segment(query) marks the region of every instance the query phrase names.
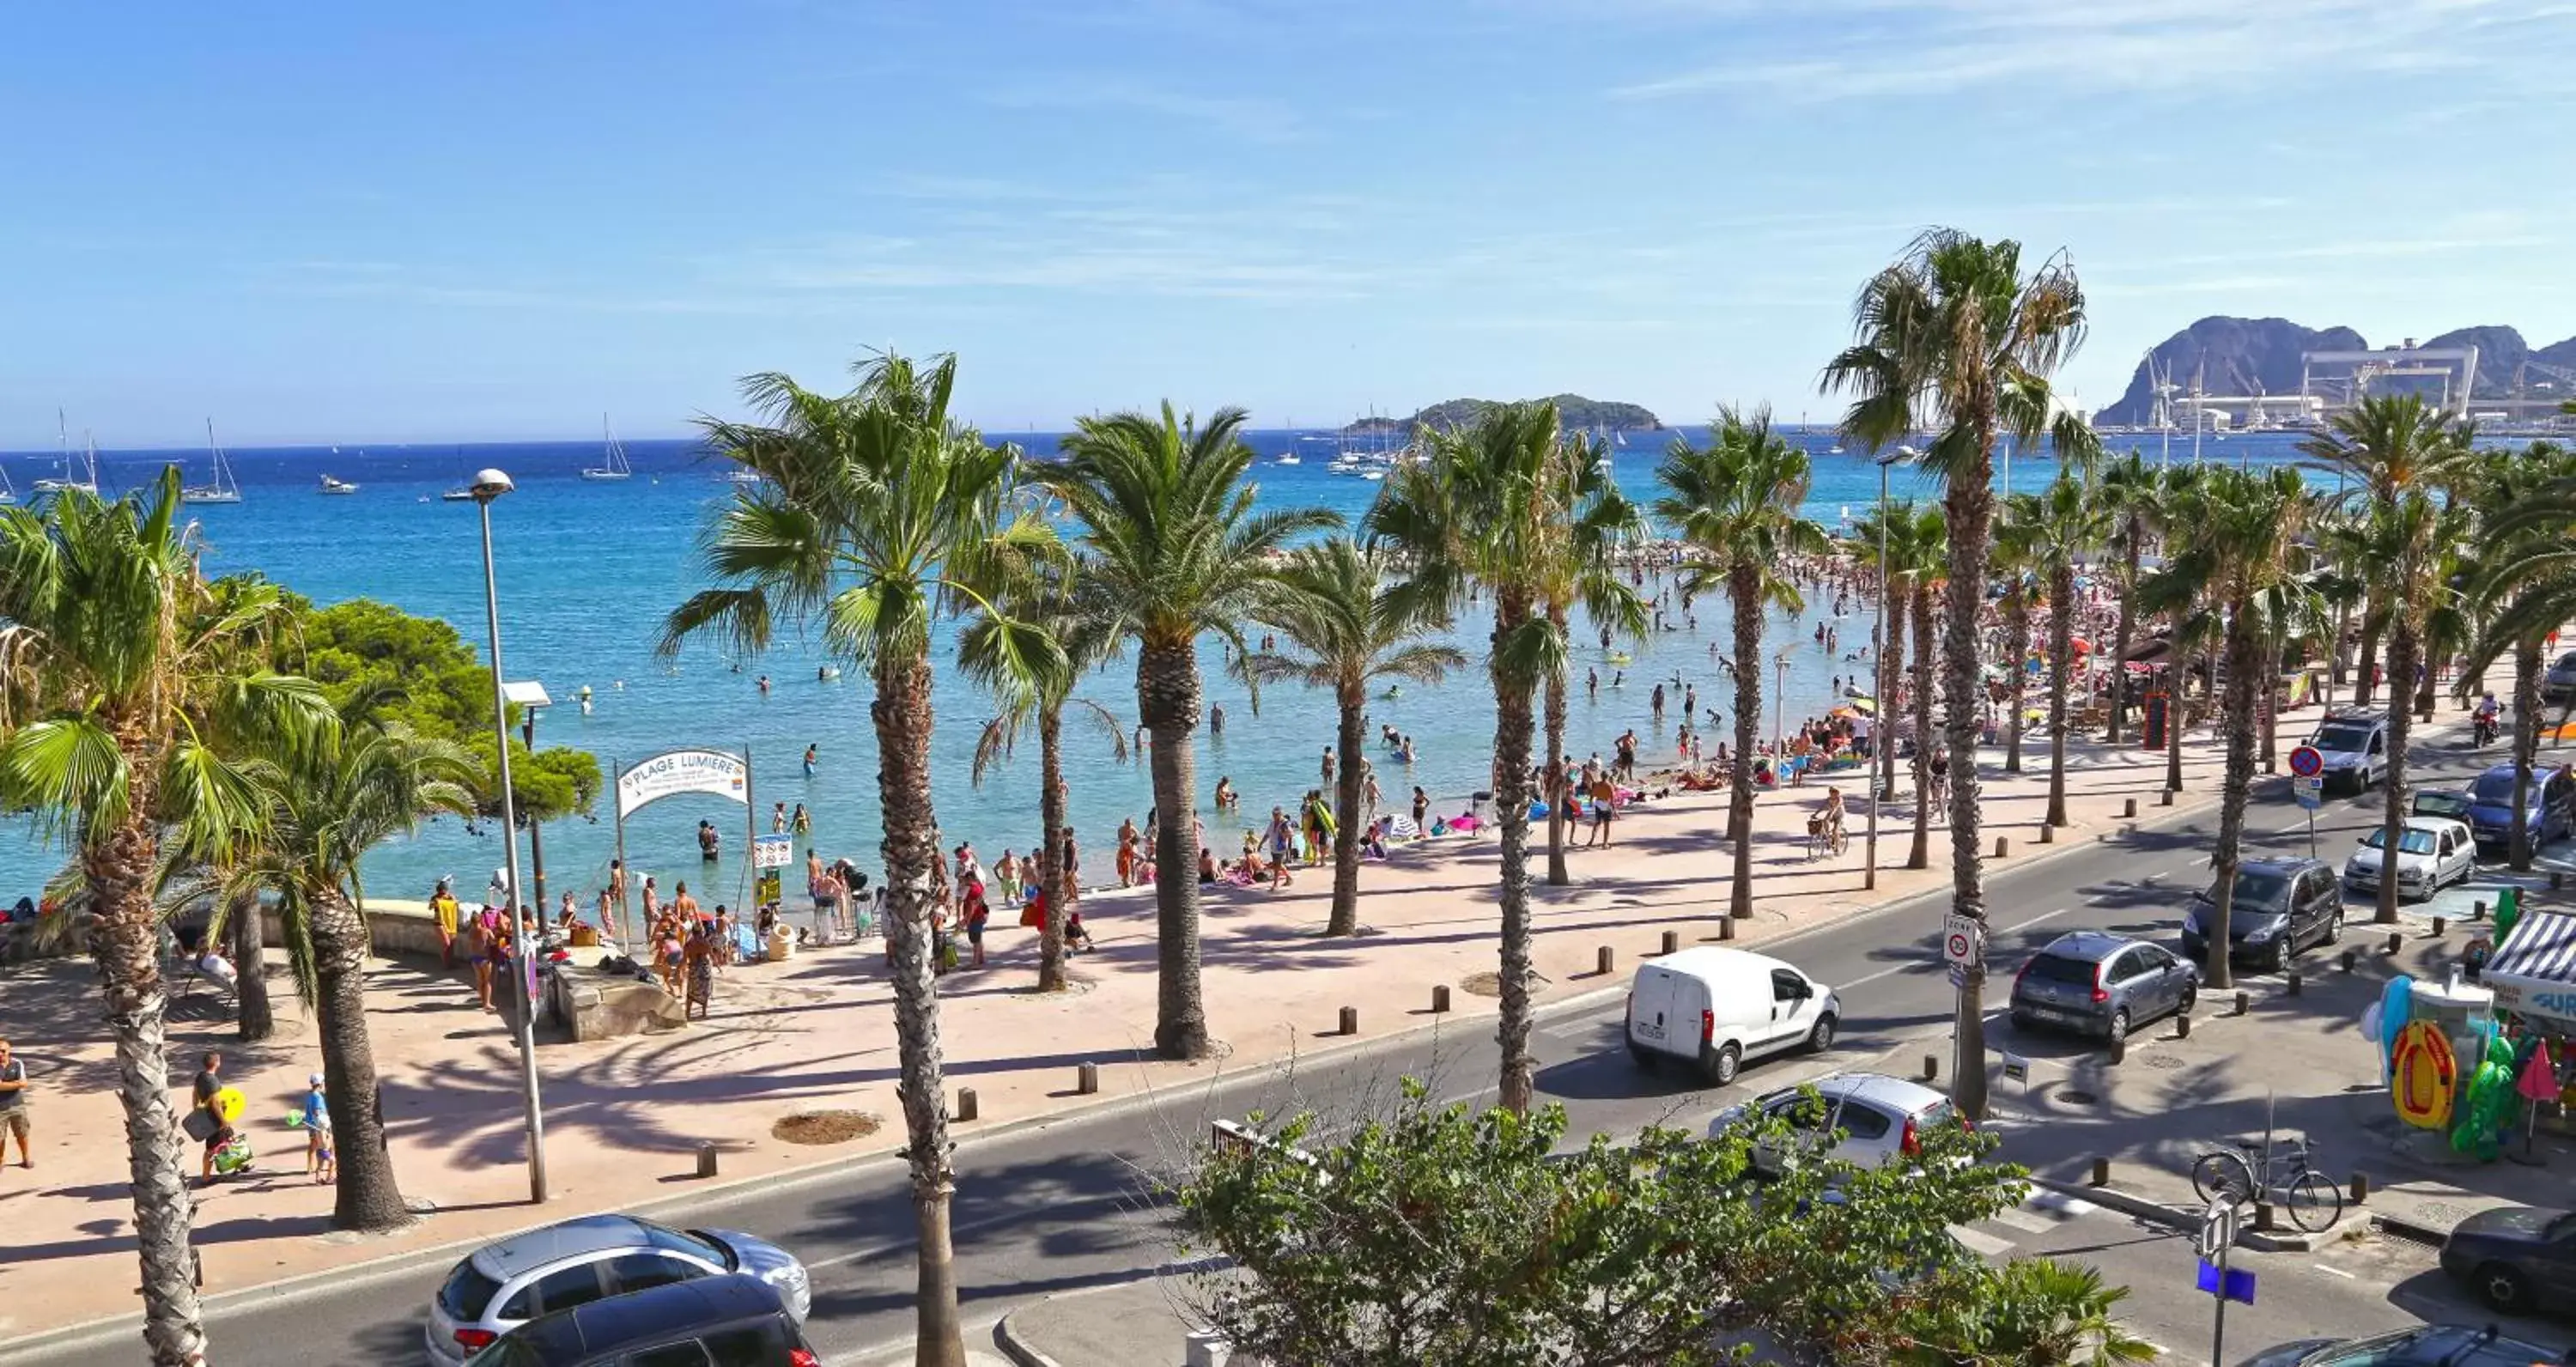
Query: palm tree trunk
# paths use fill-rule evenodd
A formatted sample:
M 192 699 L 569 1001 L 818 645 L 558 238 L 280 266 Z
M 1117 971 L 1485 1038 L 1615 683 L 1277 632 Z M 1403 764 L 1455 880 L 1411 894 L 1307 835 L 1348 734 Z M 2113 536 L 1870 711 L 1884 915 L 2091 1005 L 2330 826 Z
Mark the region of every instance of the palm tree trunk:
M 939 1004 L 933 976 L 934 949 L 930 919 L 932 865 L 939 859 L 931 794 L 932 673 L 926 654 L 883 653 L 878 658 L 871 716 L 880 754 L 879 780 L 887 899 L 886 930 L 891 942 L 901 1101 L 917 1230 L 916 1367 L 965 1367 L 950 1227 L 955 1175 L 946 1117 Z
M 1060 864 L 1065 811 L 1062 771 L 1061 729 L 1062 709 L 1060 702 L 1042 703 L 1037 720 L 1040 747 L 1042 792 L 1040 805 L 1044 848 L 1038 852 L 1037 882 L 1045 905 L 1041 934 L 1038 990 L 1043 993 L 1060 992 L 1068 987 L 1064 935 L 1065 915 L 1071 893 Z
M 1567 712 L 1567 681 L 1561 669 L 1551 672 L 1544 685 L 1544 721 L 1547 764 L 1542 791 L 1549 806 L 1547 883 L 1553 886 L 1566 886 L 1570 881 L 1565 855 L 1565 811 L 1568 794 L 1564 790 L 1564 736 Z M 1568 624 L 1564 608 L 1551 604 L 1547 612 L 1559 638 L 1564 639 Z M 1347 734 L 1351 743 L 1356 743 L 1358 734 L 1355 729 Z
M 381 1121 L 377 1077 L 365 1014 L 364 975 L 369 942 L 361 912 L 335 889 L 325 889 L 310 900 L 309 930 L 315 961 L 317 1019 L 338 1170 L 333 1225 L 338 1229 L 374 1232 L 400 1228 L 411 1222 L 390 1158 Z
M 114 1037 L 119 1097 L 123 1106 L 149 1360 L 156 1367 L 197 1367 L 204 1362 L 205 1342 L 190 1245 L 191 1202 L 185 1188 L 177 1120 L 169 1099 L 164 987 L 157 958 L 159 922 L 149 886 L 157 855 L 153 822 L 136 814 L 83 852 L 84 875 L 98 916 L 90 936 Z M 151 810 L 153 796 L 138 746 L 121 745 L 136 771 L 129 809 L 138 814 Z
M 1155 1036 L 1157 1055 L 1175 1060 L 1204 1058 L 1212 1049 L 1201 984 L 1200 909 L 1194 848 L 1187 848 L 1196 812 L 1194 735 L 1202 710 L 1201 683 L 1192 641 L 1151 643 L 1140 654 L 1138 681 L 1140 716 L 1152 734 L 1151 766 L 1157 813 L 1154 839 L 1158 873 L 1155 884 L 1158 919 L 1158 1015 Z M 1356 768 L 1358 756 L 1345 754 L 1344 763 Z
M 1728 837 L 1732 846 L 1729 917 L 1740 921 L 1753 915 L 1751 833 L 1754 806 L 1753 761 L 1763 703 L 1761 685 L 1761 646 L 1765 609 L 1761 598 L 1758 566 L 1739 560 L 1729 566 L 1728 584 L 1733 630 L 1735 744 L 1729 788 Z M 1883 699 L 1879 704 L 1882 720 L 1887 712 Z
M 2410 788 L 2406 774 L 2407 748 L 2413 715 L 2413 697 L 2409 681 L 2416 666 L 2417 629 L 2410 613 L 2400 606 L 2391 624 L 2387 738 L 2388 747 L 2383 828 L 2385 849 L 2392 853 L 2398 850 L 2410 802 Z M 2392 863 L 2380 877 L 2374 922 L 2391 925 L 2399 920 L 2398 886 Z
M 1327 936 L 1353 936 L 1358 930 L 1356 903 L 1358 890 L 1362 788 L 1363 715 L 1366 703 L 1364 685 L 1353 680 L 1338 689 L 1339 718 L 1337 743 L 1343 759 L 1336 772 L 1338 820 L 1334 844 L 1334 879 Z M 1555 691 L 1561 716 L 1561 680 Z M 1188 876 L 1195 882 L 1195 864 Z
M 2453 643 L 2444 635 L 2428 631 L 2424 635 L 2421 665 L 2422 679 L 2415 687 L 2413 700 L 2418 720 L 2429 724 L 2434 720 L 2437 703 L 2436 677 L 2440 661 L 2451 656 Z
M 2182 790 L 2182 737 L 2186 712 L 2185 704 L 2191 676 L 2191 655 L 2181 640 L 2184 624 L 2178 620 L 2175 625 L 2174 642 L 2170 663 L 2171 677 L 2168 685 L 2166 742 L 2167 756 L 2166 791 L 2175 792 Z
M 1932 592 L 1928 584 L 1918 583 L 1911 596 L 1914 625 L 1915 676 L 1912 691 L 1915 749 L 1913 765 L 1915 786 L 1913 843 L 1906 867 L 1912 869 L 1928 868 L 1929 775 L 1931 759 L 1936 750 L 1931 728 L 1933 687 Z
M 2263 653 L 2252 624 L 2253 610 L 2244 599 L 2231 604 L 2226 650 L 2229 666 L 2221 709 L 2226 745 L 2219 830 L 2213 856 L 2213 908 L 2204 981 L 2212 990 L 2232 987 L 2230 930 L 2233 884 L 2242 855 L 2242 843 L 2253 770 L 2254 688 L 2258 674 L 2252 663 Z
M 2066 800 L 2066 736 L 2069 692 L 2073 681 L 2072 628 L 2074 582 L 2073 565 L 2061 560 L 2050 568 L 2051 621 L 2049 639 L 2051 674 L 2049 701 L 2050 749 L 2050 775 L 2046 823 L 2053 828 L 2070 825 Z
M 2262 725 L 2259 742 L 2258 762 L 2265 773 L 2277 773 L 2278 732 L 2280 680 L 2284 672 L 2287 644 L 2282 627 L 2276 623 L 2272 632 L 2261 643 L 2262 662 L 2257 706 Z
M 2375 670 L 2378 663 L 2378 651 L 2386 620 L 2385 610 L 2375 602 L 2365 604 L 2363 625 L 2359 641 L 2357 676 L 2354 682 L 2353 705 L 2358 708 L 2369 708 L 2375 695 Z
M 2133 520 L 2128 535 L 2124 540 L 2119 581 L 2120 589 L 2110 664 L 2112 675 L 2112 695 L 2105 736 L 2106 744 L 2114 748 L 2120 743 L 2126 715 L 2126 656 L 2132 643 L 2135 629 L 2133 601 L 2140 570 L 2139 532 Z
M 1895 697 L 1901 680 L 1906 635 L 1904 623 L 1911 599 L 1898 596 L 1889 583 L 1880 586 L 1885 599 L 1886 640 L 1879 645 L 1876 671 L 1877 757 L 1873 766 L 1879 773 L 1877 792 L 1883 801 L 1894 800 L 1896 717 Z
M 1976 455 L 1948 474 L 1945 501 L 1950 566 L 1944 627 L 1951 839 L 1953 855 L 1953 914 L 1985 921 L 1980 832 L 1978 753 L 1979 615 L 1984 603 L 1985 565 L 1990 550 L 1993 495 L 1991 414 L 1989 410 Z M 1958 1067 L 1954 1079 L 1954 1102 L 1967 1117 L 1982 1120 L 1987 1112 L 1986 1056 L 1982 1004 L 1985 969 L 1980 953 L 1967 964 L 1957 1010 Z
M 1499 1103 L 1506 1109 L 1525 1113 L 1533 1101 L 1535 1069 L 1529 1042 L 1532 1027 L 1531 978 L 1532 937 L 1527 859 L 1530 750 L 1533 730 L 1531 685 L 1505 675 L 1497 661 L 1493 679 L 1497 707 L 1494 779 L 1501 839 L 1499 1044 L 1501 1053 Z M 1507 590 L 1497 593 L 1495 635 L 1499 642 L 1528 621 L 1530 605 L 1527 593 Z
M 2030 648 L 2030 606 L 2026 589 L 2017 575 L 2004 605 L 2007 624 L 2006 658 L 2008 699 L 2006 772 L 2022 773 L 2023 717 L 2026 699 L 2027 671 L 2022 667 Z
M 264 946 L 263 909 L 257 893 L 248 893 L 232 898 L 225 912 L 227 946 L 239 973 L 236 986 L 238 1038 L 245 1043 L 267 1040 L 275 1034 L 273 1005 L 264 970 Z
M 2515 767 L 2514 814 L 2509 847 L 2509 865 L 2516 871 L 2529 871 L 2533 860 L 2532 837 L 2522 814 L 2527 813 L 2542 717 L 2539 683 L 2542 670 L 2540 643 L 2527 639 L 2516 644 L 2514 661 L 2512 754 Z

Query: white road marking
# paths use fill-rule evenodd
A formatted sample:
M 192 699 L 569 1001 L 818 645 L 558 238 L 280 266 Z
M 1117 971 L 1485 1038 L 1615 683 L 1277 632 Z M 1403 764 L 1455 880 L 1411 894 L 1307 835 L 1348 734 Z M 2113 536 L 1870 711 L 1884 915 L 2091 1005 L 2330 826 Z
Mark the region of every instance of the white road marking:
M 2314 1263 L 2313 1266 L 2318 1270 L 2349 1280 L 2358 1280 L 2355 1273 L 2323 1263 Z
M 2052 1231 L 2059 1222 L 2054 1219 L 2017 1208 L 2009 1208 L 1997 1213 L 1991 1218 L 1998 1222 L 2029 1233 L 2046 1233 Z
M 1953 1224 L 1947 1227 L 1949 1234 L 1963 1246 L 1985 1257 L 1994 1258 L 2008 1254 L 2014 1246 L 2012 1242 L 1965 1226 Z
M 2069 1219 L 2098 1212 L 2100 1207 L 2096 1204 L 2068 1194 L 2048 1189 L 2037 1189 L 2023 1204 L 2031 1208 L 2056 1211 Z

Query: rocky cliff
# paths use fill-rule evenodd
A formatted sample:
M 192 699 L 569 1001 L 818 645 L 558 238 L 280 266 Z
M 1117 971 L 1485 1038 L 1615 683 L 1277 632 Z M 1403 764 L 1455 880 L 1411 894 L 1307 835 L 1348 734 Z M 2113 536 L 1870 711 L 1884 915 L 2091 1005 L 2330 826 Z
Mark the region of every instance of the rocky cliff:
M 1632 403 L 1594 400 L 1570 393 L 1551 397 L 1559 409 L 1561 425 L 1568 430 L 1661 430 L 1663 425 L 1652 411 Z M 1353 434 L 1380 431 L 1409 432 L 1420 425 L 1444 429 L 1469 423 L 1497 401 L 1461 397 L 1432 405 L 1405 419 L 1374 417 L 1354 422 L 1342 430 Z
M 2122 399 L 2095 414 L 2097 424 L 2146 424 L 2154 418 L 2153 370 L 2187 395 L 2197 382 L 2211 394 L 2295 394 L 2302 380 L 2302 352 L 2321 350 L 2359 350 L 2369 345 L 2359 333 L 2345 326 L 2311 329 L 2281 318 L 2251 319 L 2215 316 L 2201 319 L 2156 347 L 2138 366 Z M 2418 342 L 2428 348 L 2476 346 L 2480 354 L 2474 397 L 2491 398 L 2512 395 L 2517 373 L 2528 361 L 2576 370 L 2576 337 L 2534 349 L 2515 328 L 2499 324 L 2456 329 Z M 2527 375 L 2536 394 L 2545 383 L 2576 394 L 2576 384 L 2535 373 Z

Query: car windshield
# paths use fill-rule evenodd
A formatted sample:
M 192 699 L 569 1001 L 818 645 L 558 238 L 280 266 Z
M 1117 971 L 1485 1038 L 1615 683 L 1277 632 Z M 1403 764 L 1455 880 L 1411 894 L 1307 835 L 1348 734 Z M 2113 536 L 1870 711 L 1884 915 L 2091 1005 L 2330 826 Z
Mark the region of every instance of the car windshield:
M 2028 977 L 2043 981 L 2091 985 L 2096 977 L 2095 966 L 2092 962 L 2054 954 L 2044 953 L 2031 960 L 2025 972 Z
M 2441 1364 L 2445 1367 L 2520 1367 L 2549 1360 L 2544 1350 L 2526 1342 L 2500 1336 L 2481 1341 L 2482 1331 L 2459 1325 L 2423 1326 L 2373 1338 L 2350 1341 L 2325 1348 L 2301 1360 L 2304 1367 L 2424 1367 L 2428 1364 Z
M 2466 798 L 2454 793 L 2439 791 L 2419 791 L 2413 799 L 2413 809 L 2417 814 L 2457 817 L 2465 816 L 2474 797 Z
M 470 1258 L 457 1265 L 438 1293 L 438 1305 L 452 1320 L 469 1324 L 480 1320 L 500 1286 L 498 1282 L 480 1272 Z
M 2408 828 L 2401 833 L 2399 848 L 2401 852 L 2422 854 L 2432 852 L 2435 843 L 2431 833 L 2415 828 Z M 2379 849 L 2385 848 L 2385 829 L 2373 831 L 2364 843 L 2368 848 Z
M 650 1242 L 657 1248 L 698 1258 L 730 1270 L 734 1268 L 736 1260 L 730 1249 L 698 1232 L 673 1229 L 651 1221 L 638 1221 Z
M 2367 747 L 2372 731 L 2365 725 L 2343 724 L 2322 726 L 2313 736 L 2310 743 L 2320 750 L 2340 752 L 2357 752 Z
M 2239 871 L 2234 887 L 2233 902 L 2236 907 L 2273 905 L 2283 900 L 2289 881 L 2287 874 L 2275 871 L 2248 869 Z
M 2513 773 L 2509 772 L 2490 772 L 2475 781 L 2471 791 L 2473 799 L 2480 803 L 2510 807 L 2512 800 L 2514 782 Z M 2536 795 L 2539 789 L 2539 775 L 2535 775 L 2531 791 Z

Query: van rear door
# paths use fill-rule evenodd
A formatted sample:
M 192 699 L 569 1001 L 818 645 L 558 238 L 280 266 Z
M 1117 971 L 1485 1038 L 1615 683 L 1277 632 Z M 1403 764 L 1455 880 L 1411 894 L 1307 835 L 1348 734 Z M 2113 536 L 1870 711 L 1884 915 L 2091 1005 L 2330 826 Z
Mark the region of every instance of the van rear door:
M 1696 1056 L 1697 1017 L 1694 1013 L 1687 1028 L 1678 1022 L 1676 1006 L 1678 975 L 1657 965 L 1642 965 L 1633 981 L 1629 1006 L 1628 1037 L 1634 1043 L 1653 1050 L 1687 1057 Z

